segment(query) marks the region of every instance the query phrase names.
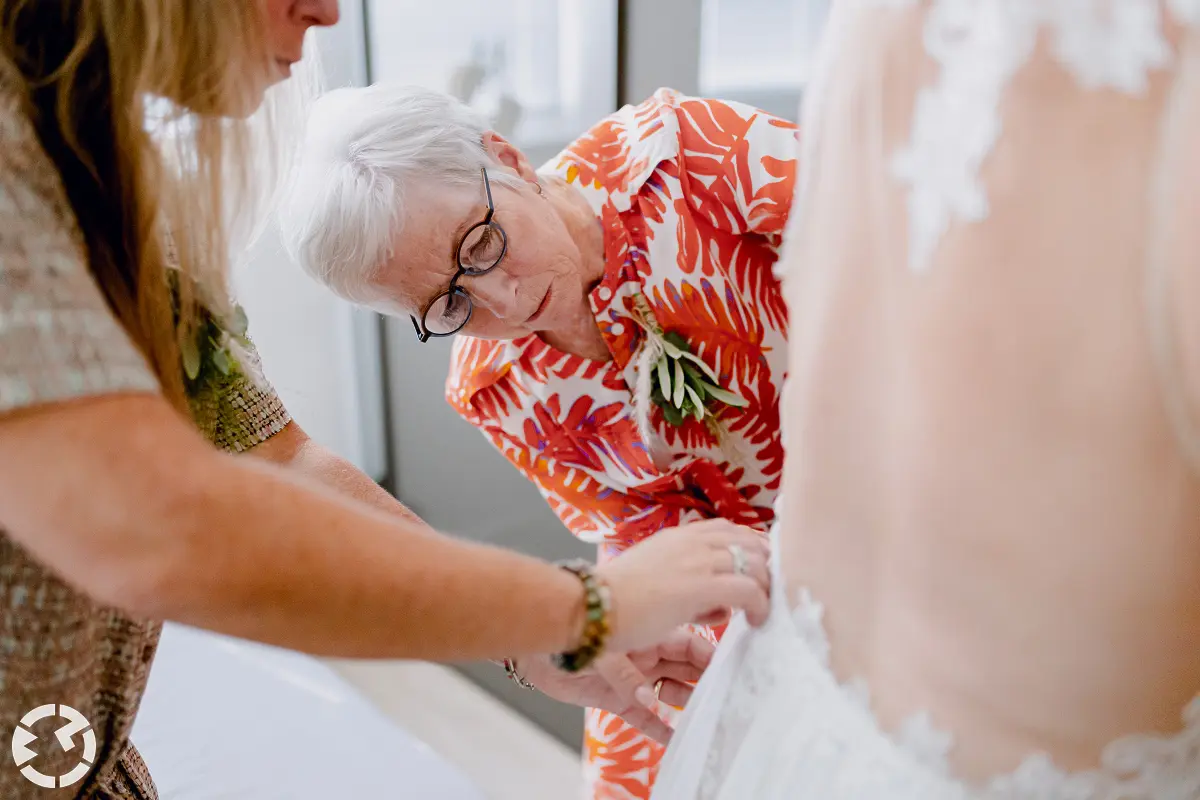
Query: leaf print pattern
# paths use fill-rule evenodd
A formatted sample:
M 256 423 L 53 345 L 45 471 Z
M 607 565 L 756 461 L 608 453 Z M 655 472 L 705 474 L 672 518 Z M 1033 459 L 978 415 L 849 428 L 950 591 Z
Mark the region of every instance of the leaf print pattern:
M 595 210 L 605 236 L 605 275 L 587 299 L 613 360 L 601 363 L 560 352 L 534 335 L 510 342 L 456 338 L 446 389 L 448 402 L 534 484 L 563 523 L 576 536 L 599 545 L 603 559 L 665 528 L 718 516 L 765 531 L 769 525 L 783 463 L 777 403 L 785 369 L 787 314 L 774 268 L 795 182 L 796 126 L 744 105 L 687 97 L 662 89 L 644 103 L 620 110 L 585 133 L 550 164 L 550 171 L 577 187 Z M 656 459 L 640 435 L 632 405 L 636 358 L 644 335 L 633 309 L 636 295 L 641 295 L 664 330 L 683 335 L 694 353 L 718 374 L 723 387 L 737 392 L 748 402 L 745 408 L 723 407 L 716 416 L 725 430 L 721 441 L 704 423 L 691 420 L 679 428 L 665 422 L 656 406 L 650 420 L 663 451 Z M 586 716 L 585 769 L 592 799 L 648 800 L 663 749 L 612 714 L 591 709 Z M 719 632 L 703 628 L 702 634 L 714 641 Z
M 766 363 L 763 343 L 765 328 L 762 320 L 752 316 L 738 302 L 732 302 L 736 296 L 728 290 L 721 296 L 712 282 L 702 278 L 698 283 L 683 281 L 678 289 L 671 280 L 663 281 L 663 291 L 653 290 L 654 308 L 663 308 L 672 324 L 662 323 L 665 331 L 679 333 L 693 345 L 693 350 L 715 370 L 723 385 L 733 391 L 740 391 L 740 387 L 752 381 Z M 664 316 L 656 314 L 661 321 Z
M 577 398 L 567 413 L 563 415 L 559 395 L 552 395 L 546 403 L 535 406 L 532 417 L 524 419 L 525 444 L 541 456 L 566 466 L 601 472 L 620 469 L 638 477 L 649 475 L 653 468 L 645 448 L 638 439 L 636 425 L 625 413 L 624 405 L 616 402 L 594 410 L 592 397 L 584 396 Z
M 677 230 L 678 267 L 685 274 L 690 274 L 697 270 L 707 278 L 721 273 L 734 284 L 743 304 L 747 304 L 774 329 L 786 329 L 787 313 L 780 284 L 771 271 L 779 256 L 779 248 L 764 238 L 735 234 L 703 226 L 680 226 Z M 687 201 L 677 200 L 681 205 Z
M 793 128 L 759 111 L 744 119 L 732 105 L 691 99 L 680 104 L 680 138 L 682 148 L 687 155 L 686 168 L 681 171 L 682 197 L 714 228 L 732 233 L 780 236 L 786 223 L 795 181 L 795 161 L 793 153 L 798 143 Z M 791 142 L 783 158 L 765 147 L 773 144 L 770 132 Z

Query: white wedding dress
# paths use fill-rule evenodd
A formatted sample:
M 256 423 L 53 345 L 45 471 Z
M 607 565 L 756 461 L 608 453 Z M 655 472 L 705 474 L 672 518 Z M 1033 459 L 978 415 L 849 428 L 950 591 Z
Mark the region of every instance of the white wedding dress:
M 954 778 L 945 757 L 953 738 L 933 725 L 925 714 L 912 714 L 897 733 L 884 733 L 872 713 L 868 687 L 856 682 L 839 683 L 828 665 L 830 645 L 822 625 L 822 606 L 804 592 L 790 609 L 779 595 L 767 626 L 754 632 L 740 615 L 726 632 L 715 659 L 688 706 L 661 767 L 653 795 L 653 800 L 1008 800 L 1195 800 L 1200 797 L 1200 697 L 1184 711 L 1185 730 L 1176 737 L 1131 736 L 1112 743 L 1105 751 L 1103 769 L 1068 774 L 1041 753 L 1031 755 L 1015 771 L 989 780 L 985 786 L 973 786 Z
M 1200 239 L 1171 227 L 1171 210 L 1184 207 L 1200 139 L 1200 1 L 1189 0 L 835 0 L 802 111 L 801 180 L 782 269 L 786 284 L 805 276 L 805 288 L 789 287 L 793 332 L 790 347 L 812 354 L 852 339 L 853 327 L 833 328 L 819 303 L 837 271 L 864 271 L 856 292 L 885 279 L 913 296 L 949 285 L 953 271 L 976 270 L 976 280 L 1007 280 L 1020 270 L 1039 270 L 1052 282 L 1063 260 L 1040 255 L 1077 234 L 1019 216 L 1020 209 L 1083 179 L 1110 180 L 1123 191 L 1056 196 L 1046 212 L 1086 231 L 1112 228 L 1105 204 L 1146 211 L 1147 224 L 1120 233 L 1129 248 L 1092 266 L 1093 275 L 1130 278 L 1121 320 L 1133 332 L 1144 320 L 1174 319 L 1182 266 L 1200 265 Z M 798 492 L 790 492 L 774 532 L 776 575 L 772 617 L 761 631 L 736 618 L 686 710 L 657 779 L 654 800 L 1197 800 L 1200 796 L 1200 696 L 1183 705 L 1172 730 L 1111 736 L 1093 768 L 1060 769 L 1053 754 L 1029 752 L 1015 768 L 962 779 L 950 755 L 966 742 L 915 704 L 899 723 L 882 724 L 868 687 L 830 666 L 839 644 L 834 603 L 825 609 L 804 575 L 820 575 L 824 564 L 796 556 L 809 521 L 794 523 Z M 1146 348 L 1130 347 L 1129 361 L 1159 378 L 1144 396 L 1159 399 L 1183 461 L 1200 466 L 1193 404 L 1176 370 L 1195 363 L 1179 339 L 1195 332 L 1186 325 L 1149 323 Z M 1115 159 L 1081 165 L 1063 159 L 1055 122 L 1030 126 L 1031 108 L 1063 108 L 1076 101 L 1090 114 L 1100 102 L 1095 137 L 1114 140 Z M 794 461 L 837 461 L 819 447 L 836 434 L 798 420 L 808 385 L 793 368 L 783 415 L 790 473 Z M 858 194 L 859 218 L 839 236 L 821 207 L 833 187 Z M 814 492 L 801 499 L 833 517 L 858 511 Z M 879 318 L 904 318 L 908 299 L 878 303 Z M 1058 293 L 1062 318 L 1091 302 L 1086 291 L 1074 302 Z M 873 241 L 876 264 L 840 253 Z M 1029 326 L 1037 326 L 1041 307 L 1028 305 Z M 1006 108 L 1025 115 L 1010 126 Z M 988 239 L 990 226 L 1009 227 Z

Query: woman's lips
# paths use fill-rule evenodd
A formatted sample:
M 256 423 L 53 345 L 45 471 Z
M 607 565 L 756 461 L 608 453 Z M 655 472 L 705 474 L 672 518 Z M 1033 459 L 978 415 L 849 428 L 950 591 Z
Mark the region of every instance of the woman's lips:
M 537 321 L 541 315 L 549 305 L 553 296 L 552 283 L 547 289 L 545 294 L 538 306 L 530 317 L 525 321 L 527 326 Z

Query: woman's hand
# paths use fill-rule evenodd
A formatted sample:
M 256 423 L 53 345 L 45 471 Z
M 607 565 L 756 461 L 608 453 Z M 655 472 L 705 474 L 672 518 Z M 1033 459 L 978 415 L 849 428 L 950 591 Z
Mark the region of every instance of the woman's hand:
M 766 538 L 755 530 L 718 519 L 708 520 L 661 531 L 599 567 L 597 571 L 610 587 L 612 605 L 610 614 L 611 636 L 609 650 L 618 651 L 636 650 L 664 640 L 674 630 L 687 623 L 709 624 L 723 617 L 727 609 L 743 609 L 751 625 L 763 625 L 769 613 L 769 550 Z
M 657 645 L 625 654 L 612 653 L 601 657 L 588 669 L 573 675 L 558 670 L 547 656 L 522 658 L 515 665 L 518 673 L 543 693 L 563 703 L 602 709 L 616 714 L 660 743 L 667 744 L 673 731 L 655 712 L 658 701 L 681 709 L 694 691 L 689 684 L 698 681 L 711 660 L 715 648 L 706 640 L 697 634 L 677 629 Z M 662 681 L 657 699 L 653 687 Z

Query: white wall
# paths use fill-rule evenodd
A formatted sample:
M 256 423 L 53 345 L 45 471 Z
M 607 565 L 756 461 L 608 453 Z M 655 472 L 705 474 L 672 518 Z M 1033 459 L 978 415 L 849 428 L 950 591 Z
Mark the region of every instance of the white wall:
M 380 480 L 386 471 L 383 395 L 377 316 L 356 310 L 327 292 L 289 260 L 274 230 L 269 228 L 233 279 L 238 296 L 250 319 L 250 332 L 263 358 L 265 371 L 297 422 L 316 440 Z M 331 87 L 364 83 L 365 67 L 361 12 L 357 3 L 343 3 L 343 18 L 336 27 L 316 33 L 327 85 Z

